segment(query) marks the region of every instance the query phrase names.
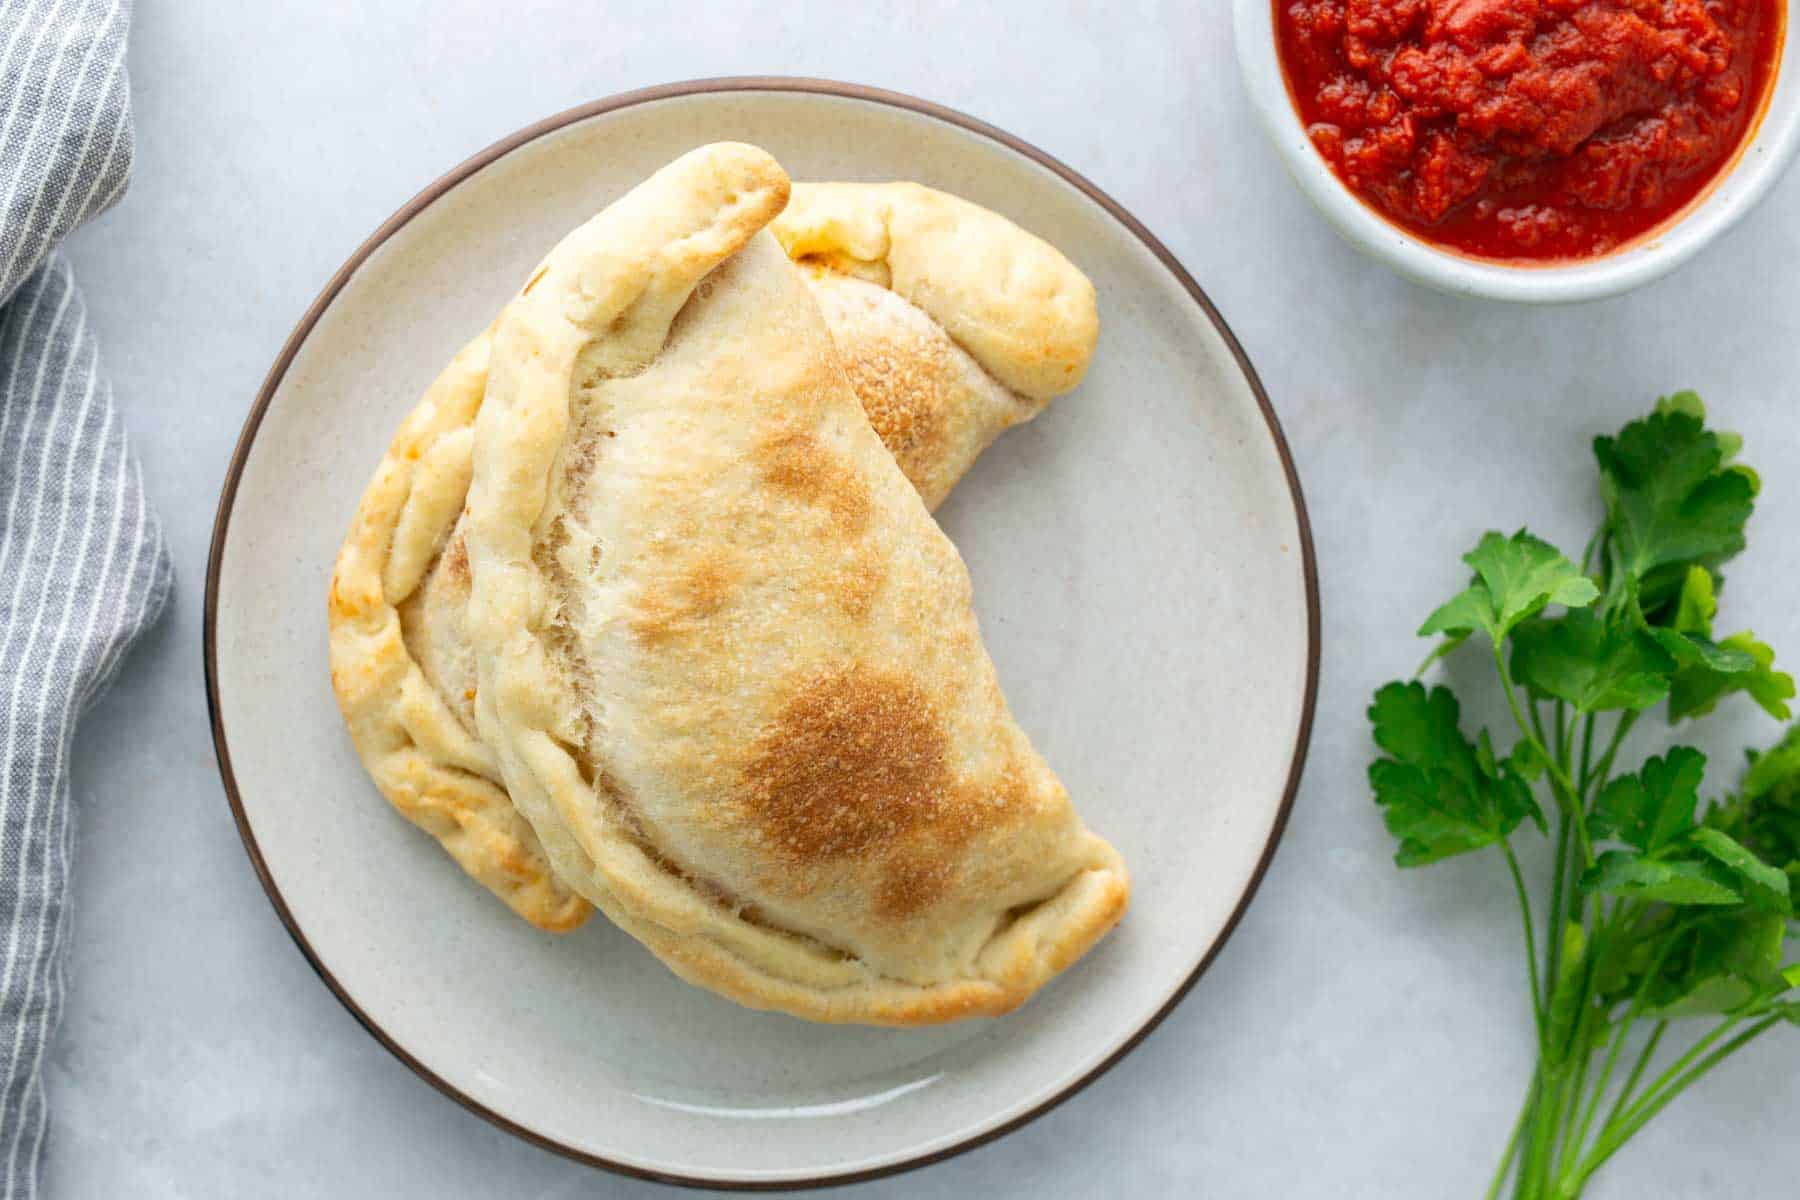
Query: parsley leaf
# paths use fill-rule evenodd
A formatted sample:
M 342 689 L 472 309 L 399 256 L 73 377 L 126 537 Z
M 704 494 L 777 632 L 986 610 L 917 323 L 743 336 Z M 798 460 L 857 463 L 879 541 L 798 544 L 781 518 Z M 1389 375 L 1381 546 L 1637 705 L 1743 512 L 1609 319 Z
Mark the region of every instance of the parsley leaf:
M 1715 824 L 1697 828 L 1698 790 L 1704 775 L 1705 757 L 1691 747 L 1675 747 L 1664 757 L 1649 759 L 1637 774 L 1621 776 L 1603 789 L 1587 822 L 1591 838 L 1620 840 L 1634 849 L 1605 851 L 1580 881 L 1584 889 L 1674 905 L 1734 905 L 1742 903 L 1784 916 L 1791 913 L 1789 878 Z
M 1612 781 L 1599 796 L 1588 822 L 1590 836 L 1595 839 L 1616 838 L 1652 855 L 1676 843 L 1695 828 L 1694 819 L 1706 758 L 1691 747 L 1677 746 L 1663 758 L 1650 758 L 1637 775 L 1624 775 Z
M 1710 569 L 1696 565 L 1689 567 L 1680 590 L 1673 628 L 1679 632 L 1697 634 L 1711 638 L 1713 620 L 1717 613 L 1718 605 L 1715 580 Z
M 1747 909 L 1731 909 L 1702 914 L 1670 912 L 1645 924 L 1633 954 L 1637 981 L 1656 964 L 1661 964 L 1646 990 L 1648 1011 L 1657 1016 L 1668 1018 L 1731 1012 L 1756 1002 L 1781 995 L 1793 986 L 1780 969 L 1787 922 L 1779 915 Z
M 1376 744 L 1387 754 L 1370 765 L 1369 778 L 1389 831 L 1401 841 L 1395 860 L 1402 867 L 1422 866 L 1504 841 L 1526 817 L 1543 827 L 1544 816 L 1524 779 L 1510 762 L 1496 762 L 1485 731 L 1474 744 L 1460 731 L 1460 707 L 1448 687 L 1426 688 L 1416 683 L 1392 683 L 1379 690 L 1368 713 Z
M 1598 587 L 1554 547 L 1521 529 L 1510 538 L 1491 531 L 1463 559 L 1476 573 L 1468 588 L 1432 613 L 1418 631 L 1421 637 L 1442 632 L 1458 642 L 1477 630 L 1485 632 L 1497 646 L 1519 623 L 1552 603 L 1578 608 L 1591 604 L 1598 596 Z
M 1681 719 L 1709 714 L 1725 696 L 1741 692 L 1748 695 L 1768 714 L 1779 719 L 1788 719 L 1792 713 L 1787 702 L 1796 695 L 1795 681 L 1790 675 L 1773 669 L 1774 650 L 1747 631 L 1727 638 L 1716 649 L 1731 652 L 1750 662 L 1747 667 L 1732 669 L 1704 661 L 1680 668 L 1672 679 L 1669 697 L 1669 718 L 1672 723 Z
M 1689 565 L 1715 567 L 1744 549 L 1744 526 L 1753 508 L 1758 482 L 1753 471 L 1728 464 L 1740 444 L 1735 436 L 1715 433 L 1704 428 L 1704 409 L 1695 393 L 1685 392 L 1662 400 L 1651 416 L 1627 425 L 1616 438 L 1598 437 L 1592 446 L 1600 469 L 1600 490 L 1607 514 L 1610 574 L 1609 606 L 1615 605 L 1619 591 L 1638 597 L 1643 612 L 1649 613 L 1676 599 Z
M 1729 872 L 1751 905 L 1757 908 L 1785 916 L 1792 914 L 1789 879 L 1785 872 L 1768 864 L 1728 834 L 1715 828 L 1702 828 L 1694 831 L 1689 839 L 1693 846 Z
M 1717 604 L 1713 574 L 1706 567 L 1689 566 L 1678 600 L 1673 628 L 1658 627 L 1648 630 L 1677 663 L 1669 695 L 1669 722 L 1709 714 L 1726 695 L 1745 692 L 1773 717 L 1786 720 L 1791 714 L 1786 701 L 1796 695 L 1793 677 L 1773 669 L 1774 651 L 1748 632 L 1736 634 L 1715 645 L 1710 639 Z
M 1690 566 L 1683 583 L 1671 626 L 1647 625 L 1646 629 L 1681 668 L 1704 667 L 1717 672 L 1747 671 L 1755 667 L 1755 660 L 1747 654 L 1734 649 L 1721 648 L 1712 641 L 1712 622 L 1717 610 L 1716 586 L 1711 571 L 1704 567 Z
M 1750 801 L 1769 801 L 1787 805 L 1800 801 L 1800 725 L 1790 729 L 1776 745 L 1763 752 L 1752 751 L 1749 756 L 1750 765 L 1742 784 L 1743 795 Z
M 1753 755 L 1741 788 L 1740 815 L 1735 833 L 1768 860 L 1783 868 L 1800 883 L 1800 725 L 1790 730 L 1778 745 L 1759 755 Z
M 1724 871 L 1707 862 L 1691 861 L 1669 861 L 1651 858 L 1634 851 L 1610 850 L 1601 854 L 1579 881 L 1583 891 L 1675 905 L 1740 905 L 1743 901 L 1743 895 L 1732 886 Z
M 1557 619 L 1537 619 L 1519 626 L 1512 635 L 1511 677 L 1535 695 L 1568 701 L 1582 714 L 1617 709 L 1640 710 L 1654 705 L 1668 693 L 1674 662 L 1653 637 L 1620 614 L 1607 618 L 1584 608 Z

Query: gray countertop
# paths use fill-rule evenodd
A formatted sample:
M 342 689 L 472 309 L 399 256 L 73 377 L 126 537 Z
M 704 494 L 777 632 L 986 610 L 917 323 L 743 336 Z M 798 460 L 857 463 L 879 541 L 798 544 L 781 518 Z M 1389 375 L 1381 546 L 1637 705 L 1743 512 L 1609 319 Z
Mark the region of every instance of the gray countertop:
M 512 1139 L 444 1099 L 383 1051 L 317 981 L 280 926 L 243 853 L 215 772 L 201 673 L 202 578 L 218 490 L 246 408 L 291 327 L 345 255 L 417 189 L 472 152 L 545 114 L 620 90 L 707 74 L 806 73 L 900 89 L 972 113 L 1043 147 L 1101 185 L 1164 239 L 1216 301 L 1259 369 L 1290 437 L 1310 505 L 1322 578 L 1325 653 L 1313 750 L 1291 827 L 1259 898 L 1218 962 L 1156 1034 L 1097 1083 L 1027 1129 L 948 1163 L 859 1189 L 862 1194 L 1473 1196 L 1483 1187 L 1530 1068 L 1517 933 L 1503 869 L 1485 857 L 1401 876 L 1364 786 L 1369 691 L 1417 663 L 1413 626 L 1458 580 L 1456 558 L 1484 527 L 1524 525 L 1576 545 L 1597 510 L 1587 444 L 1678 386 L 1700 389 L 1720 424 L 1740 430 L 1765 483 L 1747 557 L 1732 570 L 1725 616 L 1799 658 L 1800 436 L 1792 392 L 1800 365 L 1800 176 L 1790 178 L 1733 234 L 1676 276 L 1618 301 L 1561 311 L 1505 308 L 1426 294 L 1356 255 L 1313 215 L 1260 138 L 1237 83 L 1224 4 L 927 5 L 890 16 L 827 3 L 613 6 L 565 1 L 139 3 L 130 61 L 138 122 L 138 175 L 127 199 L 70 244 L 124 414 L 169 533 L 179 580 L 173 607 L 81 730 L 73 769 L 80 830 L 69 1007 L 51 1067 L 50 1195 L 88 1197 L 651 1195 L 659 1189 L 588 1170 Z M 1800 1172 L 1800 1033 L 1714 1075 L 1650 1129 L 1593 1192 L 1600 1197 L 1783 1194 Z M 1774 724 L 1740 703 L 1710 725 L 1719 756 L 1775 736 Z

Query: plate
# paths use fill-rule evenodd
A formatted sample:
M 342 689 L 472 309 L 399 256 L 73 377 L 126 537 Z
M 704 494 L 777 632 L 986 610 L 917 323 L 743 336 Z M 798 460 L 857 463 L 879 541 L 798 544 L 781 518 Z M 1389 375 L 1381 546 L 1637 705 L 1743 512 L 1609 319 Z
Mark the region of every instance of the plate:
M 550 118 L 491 147 L 428 187 L 359 247 L 298 324 L 253 406 L 226 479 L 211 547 L 205 621 L 206 673 L 219 767 L 245 845 L 275 908 L 322 979 L 374 1036 L 435 1087 L 514 1134 L 592 1164 L 669 1181 L 745 1188 L 848 1182 L 930 1162 L 1000 1135 L 1080 1089 L 1138 1042 L 1186 993 L 1240 918 L 1273 854 L 1299 782 L 1316 692 L 1320 637 L 1315 567 L 1301 491 L 1274 413 L 1241 349 L 1195 282 L 1146 230 L 1090 183 L 1036 149 L 977 121 L 909 97 L 818 80 L 736 79 L 678 84 L 620 96 Z M 565 938 L 527 929 L 385 804 L 365 776 L 344 732 L 327 682 L 325 596 L 330 566 L 359 494 L 399 420 L 463 339 L 485 325 L 548 245 L 658 167 L 699 143 L 731 139 L 763 145 L 798 179 L 914 179 L 984 203 L 1062 248 L 1097 284 L 1104 332 L 1083 387 L 992 447 L 938 514 L 970 565 L 982 629 L 1017 718 L 1066 783 L 1086 821 L 1119 847 L 1134 874 L 1133 908 L 1120 928 L 1022 1010 L 1005 1018 L 916 1031 L 826 1027 L 749 1011 L 682 983 L 601 917 Z

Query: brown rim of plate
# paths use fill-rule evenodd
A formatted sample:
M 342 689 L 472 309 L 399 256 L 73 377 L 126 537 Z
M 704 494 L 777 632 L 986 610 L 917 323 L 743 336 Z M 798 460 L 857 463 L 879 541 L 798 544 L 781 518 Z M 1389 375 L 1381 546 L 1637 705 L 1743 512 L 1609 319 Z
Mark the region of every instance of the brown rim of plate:
M 1186 996 L 1231 936 L 1262 882 L 1291 815 L 1307 754 L 1317 698 L 1321 638 L 1318 574 L 1309 519 L 1298 476 L 1280 422 L 1251 363 L 1214 305 L 1173 254 L 1128 211 L 1073 169 L 1029 143 L 968 115 L 900 92 L 808 77 L 747 76 L 696 79 L 629 91 L 566 110 L 499 140 L 450 170 L 413 197 L 364 241 L 322 289 L 284 344 L 258 394 L 233 453 L 224 482 L 209 549 L 203 620 L 204 671 L 214 746 L 224 789 L 244 846 L 266 894 L 296 945 L 322 981 L 371 1036 L 426 1082 L 473 1113 L 525 1141 L 584 1164 L 659 1183 L 728 1190 L 763 1191 L 843 1185 L 880 1178 L 936 1163 L 989 1143 L 1035 1119 L 1086 1087 L 1136 1047 Z M 258 429 L 291 362 L 321 316 L 355 272 L 394 232 L 461 182 L 522 145 L 577 122 L 637 105 L 688 96 L 732 92 L 773 92 L 846 98 L 911 111 L 984 137 L 1044 167 L 1097 204 L 1148 248 L 1191 296 L 1226 343 L 1257 399 L 1290 489 L 1298 528 L 1307 603 L 1308 647 L 1304 703 L 1281 806 L 1249 884 L 1210 949 L 1168 1000 L 1106 1059 L 1027 1112 L 948 1147 L 876 1168 L 789 1179 L 713 1179 L 649 1170 L 588 1153 L 520 1125 L 464 1093 L 417 1060 L 366 1013 L 319 958 L 285 902 L 262 855 L 241 800 L 231 764 L 218 693 L 216 627 L 222 553 L 239 482 Z

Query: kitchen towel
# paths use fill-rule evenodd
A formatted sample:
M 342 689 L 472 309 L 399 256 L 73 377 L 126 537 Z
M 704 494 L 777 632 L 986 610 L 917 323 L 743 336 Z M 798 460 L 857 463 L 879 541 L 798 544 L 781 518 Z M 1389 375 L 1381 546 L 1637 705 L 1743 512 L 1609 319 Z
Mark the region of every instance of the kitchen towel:
M 68 760 L 73 724 L 111 675 L 135 635 L 154 621 L 169 591 L 170 569 L 157 521 L 148 507 L 71 270 L 56 247 L 69 231 L 117 201 L 125 192 L 134 152 L 125 58 L 130 0 L 0 0 L 0 1198 L 34 1197 L 38 1190 L 46 1124 L 43 1063 L 61 1011 L 65 986 L 71 832 Z

